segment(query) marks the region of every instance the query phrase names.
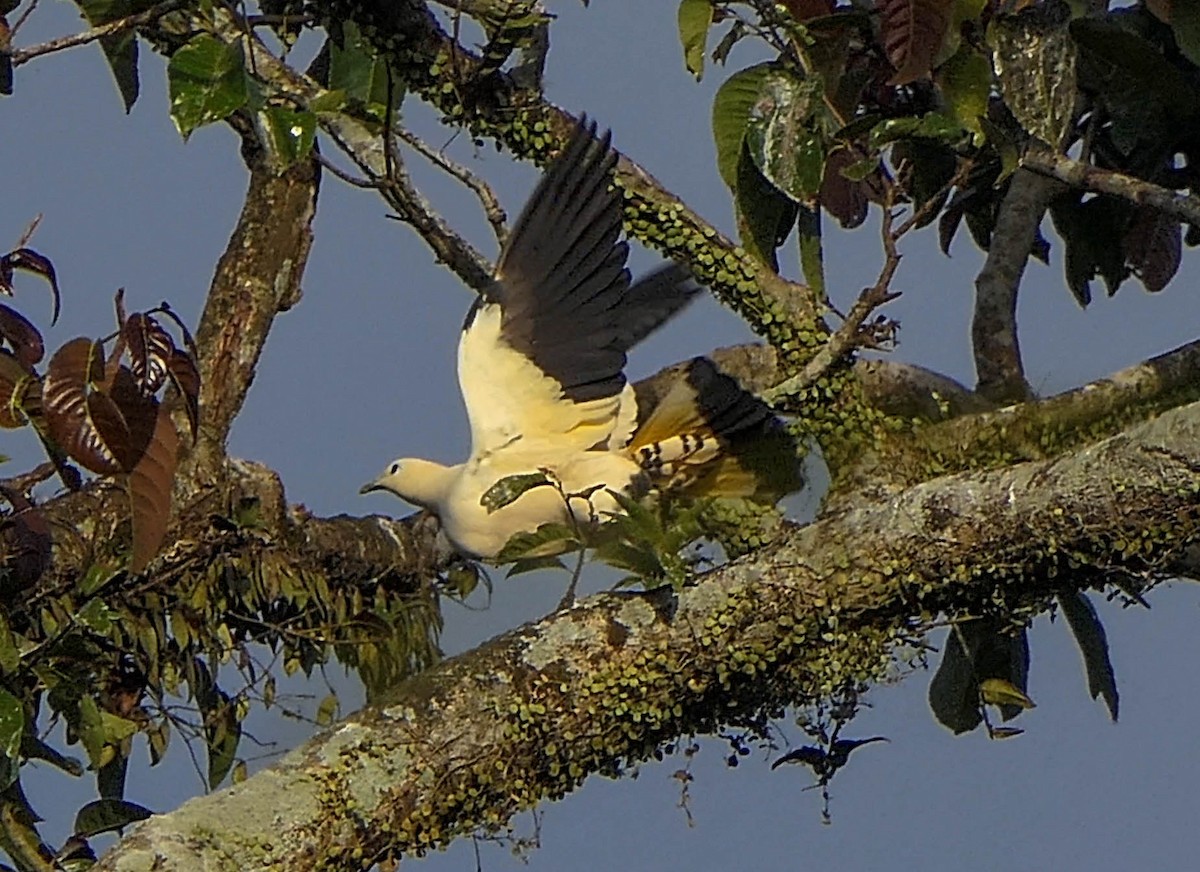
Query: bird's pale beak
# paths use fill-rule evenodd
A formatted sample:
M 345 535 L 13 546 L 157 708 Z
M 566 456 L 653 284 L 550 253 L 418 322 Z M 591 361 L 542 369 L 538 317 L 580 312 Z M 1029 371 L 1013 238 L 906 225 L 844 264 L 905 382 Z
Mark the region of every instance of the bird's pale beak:
M 360 496 L 371 492 L 384 489 L 382 485 L 377 481 L 372 481 L 362 486 L 359 491 Z

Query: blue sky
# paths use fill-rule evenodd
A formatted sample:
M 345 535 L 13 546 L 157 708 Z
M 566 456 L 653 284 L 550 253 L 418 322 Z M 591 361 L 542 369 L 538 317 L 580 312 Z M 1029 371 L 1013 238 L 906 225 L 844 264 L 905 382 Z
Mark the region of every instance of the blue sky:
M 952 736 L 934 723 L 924 702 L 928 676 L 919 674 L 873 692 L 852 733 L 888 736 L 892 742 L 863 749 L 834 783 L 833 825 L 821 824 L 819 795 L 799 766 L 769 771 L 769 758 L 757 752 L 729 771 L 722 742 L 707 740 L 692 766 L 692 828 L 678 807 L 677 759 L 643 767 L 637 780 L 592 780 L 578 793 L 543 810 L 540 850 L 528 857 L 531 869 L 764 869 L 1119 870 L 1139 865 L 1189 869 L 1200 846 L 1194 811 L 1200 764 L 1192 734 L 1196 717 L 1197 587 L 1181 582 L 1152 596 L 1152 612 L 1102 606 L 1122 694 L 1122 722 L 1114 726 L 1087 696 L 1079 658 L 1064 626 L 1037 621 L 1030 692 L 1040 706 L 1019 721 L 1029 732 L 1006 743 Z M 470 294 L 405 227 L 386 219 L 383 201 L 325 178 L 303 302 L 278 320 L 245 411 L 231 434 L 231 451 L 279 469 L 292 499 L 321 514 L 407 511 L 387 497 L 359 498 L 357 488 L 397 453 L 457 461 L 467 450 L 467 433 L 454 375 L 454 343 Z M 15 241 L 33 214 L 45 214 L 32 246 L 53 258 L 62 281 L 65 313 L 47 342 L 110 331 L 112 293 L 123 285 L 130 307 L 150 307 L 165 298 L 194 326 L 214 267 L 241 205 L 245 179 L 232 134 L 219 127 L 199 131 L 184 145 L 168 120 L 162 64 L 144 51 L 142 99 L 127 118 L 96 46 L 34 61 L 17 71 L 16 96 L 0 102 L 6 133 L 0 143 L 5 185 L 0 240 Z M 582 5 L 558 2 L 546 81 L 550 100 L 613 127 L 615 143 L 717 226 L 733 230 L 730 202 L 716 172 L 708 120 L 712 93 L 727 73 L 758 58 L 735 50 L 729 70 L 711 69 L 699 85 L 685 72 L 675 35 L 675 4 L 612 0 Z M 1133 283 L 1081 312 L 1063 286 L 1058 249 L 1051 266 L 1031 265 L 1018 316 L 1030 380 L 1044 394 L 1074 386 L 1196 337 L 1195 258 L 1169 289 L 1151 297 Z M 894 285 L 905 294 L 888 312 L 903 322 L 896 359 L 918 362 L 970 382 L 969 324 L 972 281 L 982 259 L 964 232 L 947 260 L 929 229 L 904 242 L 906 256 Z M 446 604 L 445 648 L 454 653 L 552 608 L 563 588 L 556 576 L 500 582 L 489 610 Z M 634 377 L 676 360 L 750 337 L 738 320 L 706 298 L 633 355 Z M 836 303 L 847 304 L 876 276 L 879 240 L 873 224 L 851 235 L 831 233 L 826 243 L 828 280 Z M 449 151 L 491 181 L 513 216 L 535 181 L 535 171 L 485 147 L 477 156 L 461 136 Z M 164 811 L 200 787 L 179 747 L 165 766 L 131 776 L 129 798 Z M 31 797 L 57 840 L 91 787 L 54 771 L 29 778 Z M 413 160 L 417 181 L 486 252 L 495 247 L 473 198 Z M 76 26 L 71 5 L 41 7 L 16 42 L 28 46 Z M 290 747 L 308 734 L 303 724 L 256 716 L 256 733 Z M 42 325 L 50 306 L 35 279 L 21 282 L 17 307 Z M 431 869 L 473 869 L 473 847 L 465 841 L 425 862 Z M 37 455 L 24 435 L 4 431 L 0 450 L 27 464 Z M 482 845 L 483 867 L 491 872 L 521 866 L 504 847 Z M 448 138 L 420 106 L 405 115 L 438 146 Z M 356 688 L 334 668 L 329 671 L 347 709 L 357 704 Z M 638 251 L 634 266 L 647 269 L 657 258 Z M 326 688 L 290 686 L 321 699 Z

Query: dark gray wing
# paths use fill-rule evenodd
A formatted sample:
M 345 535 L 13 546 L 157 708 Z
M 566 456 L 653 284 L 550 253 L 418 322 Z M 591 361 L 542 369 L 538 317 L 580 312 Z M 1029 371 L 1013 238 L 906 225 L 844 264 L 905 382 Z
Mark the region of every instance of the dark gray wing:
M 496 283 L 485 293 L 486 301 L 502 306 L 501 339 L 513 349 L 529 358 L 538 368 L 560 384 L 566 397 L 576 403 L 618 395 L 626 384 L 622 371 L 626 360 L 617 310 L 629 286 L 629 273 L 625 266 L 629 246 L 618 240 L 622 225 L 621 194 L 611 186 L 616 157 L 610 146 L 610 133 L 597 138 L 595 122 L 579 122 L 563 152 L 550 164 L 517 221 L 500 257 Z
M 678 264 L 668 264 L 641 278 L 626 293 L 621 304 L 617 341 L 621 348 L 627 351 L 642 341 L 693 300 L 701 288 L 692 280 L 690 270 Z

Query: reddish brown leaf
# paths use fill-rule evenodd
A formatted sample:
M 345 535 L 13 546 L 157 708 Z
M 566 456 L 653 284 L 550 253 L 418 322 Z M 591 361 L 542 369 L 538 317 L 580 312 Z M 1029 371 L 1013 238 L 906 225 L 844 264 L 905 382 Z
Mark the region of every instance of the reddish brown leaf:
M 1153 15 L 1163 22 L 1169 24 L 1171 21 L 1171 0 L 1145 0 L 1145 6 Z
M 132 372 L 122 365 L 116 372 L 108 394 L 120 415 L 122 430 L 113 432 L 110 442 L 125 472 L 129 472 L 140 462 L 153 436 L 158 414 L 159 404 L 156 398 L 142 393 Z
M 0 349 L 0 427 L 11 429 L 19 428 L 25 425 L 27 420 L 21 409 L 25 388 L 28 383 L 36 380 L 8 350 Z
M 853 152 L 847 148 L 840 148 L 830 153 L 827 158 L 819 196 L 820 203 L 830 215 L 837 219 L 841 226 L 848 229 L 858 227 L 865 220 L 868 210 L 868 197 L 863 183 L 846 178 L 841 172 L 856 162 Z
M 35 326 L 20 314 L 8 306 L 0 305 L 0 339 L 5 340 L 12 346 L 16 359 L 24 366 L 29 368 L 40 362 L 44 356 L 44 344 L 42 336 Z
M 170 515 L 171 493 L 177 461 L 178 435 L 166 408 L 160 406 L 155 417 L 152 436 L 138 464 L 131 470 L 128 481 L 132 520 L 132 552 L 129 569 L 134 573 L 141 573 L 161 548 Z
M 11 295 L 13 291 L 13 270 L 19 269 L 39 275 L 46 279 L 51 287 L 53 302 L 53 312 L 51 324 L 56 323 L 59 316 L 61 300 L 54 267 L 49 259 L 29 248 L 20 248 L 0 257 L 0 291 Z
M 20 491 L 7 487 L 0 487 L 0 491 L 14 509 L 14 513 L 5 518 L 2 541 L 5 547 L 0 549 L 4 554 L 4 563 L 12 573 L 18 590 L 23 590 L 33 585 L 49 567 L 52 554 L 52 539 L 49 523 L 40 510 Z
M 176 348 L 171 337 L 154 318 L 143 313 L 135 313 L 125 321 L 121 332 L 130 355 L 130 369 L 140 389 L 147 394 L 155 393 L 167 380 L 167 361 Z
M 172 383 L 183 399 L 193 441 L 196 437 L 198 427 L 199 409 L 200 375 L 192 357 L 188 354 L 176 349 L 167 360 L 167 370 Z
M 1179 222 L 1160 210 L 1149 207 L 1139 207 L 1123 241 L 1126 261 L 1133 269 L 1147 291 L 1160 292 L 1176 274 L 1181 264 L 1182 252 L 1182 234 Z
M 88 469 L 100 474 L 113 474 L 123 471 L 116 454 L 102 433 L 118 435 L 127 428 L 119 410 L 110 398 L 91 389 L 104 378 L 104 361 L 102 345 L 98 342 L 82 337 L 67 342 L 51 357 L 42 391 L 43 407 L 51 438 L 70 456 Z
M 876 7 L 881 13 L 881 37 L 888 58 L 897 71 L 889 83 L 893 85 L 903 85 L 928 76 L 933 62 L 943 42 L 956 0 L 876 0 Z

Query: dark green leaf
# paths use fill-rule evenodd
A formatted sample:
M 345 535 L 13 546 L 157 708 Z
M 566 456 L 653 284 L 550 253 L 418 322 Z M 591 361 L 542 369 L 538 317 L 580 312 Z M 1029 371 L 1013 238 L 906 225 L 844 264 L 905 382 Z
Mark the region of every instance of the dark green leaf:
M 660 560 L 653 548 L 641 543 L 633 543 L 621 541 L 609 541 L 598 546 L 595 552 L 595 558 L 609 565 L 635 574 L 642 581 L 661 579 L 664 574 L 664 569 Z
M 330 50 L 329 90 L 342 90 L 351 101 L 357 101 L 383 118 L 379 109 L 386 106 L 388 97 L 388 72 L 386 63 L 361 35 L 356 25 L 350 22 L 343 22 L 343 39 L 340 45 L 331 39 Z M 400 94 L 394 92 L 393 99 L 398 102 Z
M 1068 286 L 1081 306 L 1086 307 L 1091 300 L 1091 280 L 1099 275 L 1104 279 L 1109 295 L 1114 294 L 1128 275 L 1122 242 L 1129 220 L 1132 205 L 1111 197 L 1098 196 L 1081 203 L 1078 192 L 1060 195 L 1051 202 L 1050 211 L 1055 227 L 1065 246 L 1064 264 Z
M 64 772 L 74 777 L 81 777 L 84 771 L 83 765 L 77 758 L 66 756 L 34 735 L 27 732 L 22 740 L 21 753 L 26 759 L 36 759 L 44 761 Z
M 216 789 L 232 768 L 241 735 L 241 725 L 236 716 L 236 709 L 229 696 L 222 691 L 216 690 L 210 699 L 211 705 L 201 704 L 204 720 L 208 761 L 208 780 L 210 789 Z
M 798 211 L 798 237 L 800 253 L 800 262 L 804 278 L 817 299 L 826 299 L 826 291 L 822 245 L 821 224 L 821 217 L 819 209 L 812 209 L 803 205 Z
M 930 684 L 928 694 L 929 703 L 937 721 L 956 734 L 968 732 L 976 728 L 982 721 L 973 662 L 961 642 L 956 628 L 952 627 L 947 636 L 940 664 Z
M 566 570 L 566 566 L 558 556 L 544 556 L 516 560 L 506 574 L 506 578 L 511 578 L 522 574 L 545 569 L 555 569 Z
M 495 563 L 502 564 L 529 558 L 556 555 L 579 549 L 580 544 L 573 530 L 568 526 L 561 524 L 542 524 L 536 531 L 520 533 L 513 536 L 494 559 Z
M 1090 696 L 1094 699 L 1102 697 L 1114 722 L 1118 719 L 1119 705 L 1119 696 L 1109 652 L 1105 630 L 1089 598 L 1081 592 L 1063 592 L 1058 597 L 1059 605 L 1076 640 L 1083 658 Z
M 337 713 L 339 704 L 336 694 L 331 693 L 324 698 L 319 705 L 314 719 L 318 727 L 327 727 L 332 724 Z
M 17 760 L 25 727 L 25 711 L 23 703 L 7 689 L 0 688 L 0 753 L 11 760 Z
M 1200 66 L 1200 3 L 1177 0 L 1171 4 L 1171 26 L 1179 49 L 1192 63 Z
M 172 56 L 167 67 L 171 115 L 182 136 L 187 139 L 194 130 L 206 124 L 221 120 L 246 104 L 249 97 L 249 87 L 240 43 L 227 44 L 209 35 L 202 34 L 195 37 Z
M 123 829 L 127 825 L 149 818 L 153 812 L 140 805 L 121 799 L 101 799 L 88 803 L 79 809 L 75 818 L 74 835 L 90 837 L 101 833 Z
M 131 29 L 121 33 L 103 37 L 99 41 L 120 93 L 127 113 L 131 110 L 139 95 L 137 31 Z M 88 23 L 94 27 L 120 19 L 147 7 L 147 3 L 136 3 L 129 0 L 76 0 Z
M 779 270 L 775 251 L 787 236 L 796 220 L 797 206 L 765 178 L 745 150 L 739 166 L 735 196 L 741 245 L 754 256 L 774 270 Z
M 539 487 L 551 485 L 550 481 L 544 473 L 537 472 L 511 475 L 500 479 L 485 491 L 480 500 L 480 504 L 490 514 L 513 503 L 530 490 Z
M 280 107 L 270 106 L 261 111 L 270 137 L 275 154 L 283 166 L 289 166 L 311 155 L 317 123 L 316 115 L 309 111 L 295 111 Z
M 738 187 L 739 171 L 747 125 L 753 108 L 759 97 L 760 89 L 764 80 L 777 67 L 770 63 L 763 63 L 736 72 L 723 83 L 714 97 L 712 112 L 712 121 L 719 173 L 727 186 L 734 190 Z
M 712 23 L 713 10 L 710 0 L 681 0 L 677 15 L 677 21 L 686 67 L 699 81 L 703 77 L 704 59 L 708 31 Z
M 745 139 L 750 155 L 761 172 L 777 189 L 799 203 L 809 202 L 820 187 L 824 164 L 824 145 L 812 122 L 813 114 L 822 104 L 824 89 L 819 77 L 801 78 L 782 68 L 775 68 L 761 82 L 746 126 Z

